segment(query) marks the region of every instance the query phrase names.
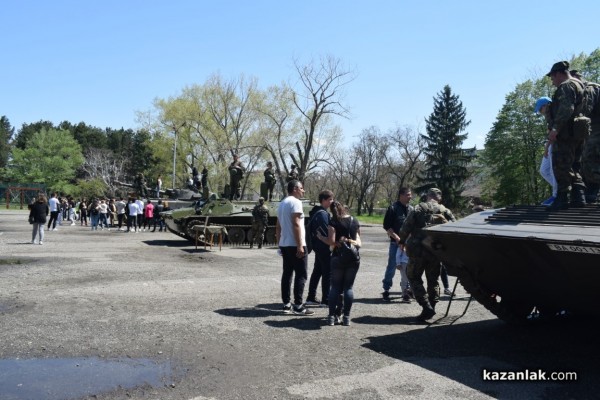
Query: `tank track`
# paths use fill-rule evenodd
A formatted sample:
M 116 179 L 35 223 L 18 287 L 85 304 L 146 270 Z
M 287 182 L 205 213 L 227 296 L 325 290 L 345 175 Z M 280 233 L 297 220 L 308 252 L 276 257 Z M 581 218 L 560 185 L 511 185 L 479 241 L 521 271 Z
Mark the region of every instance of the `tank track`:
M 450 272 L 457 276 L 463 288 L 488 310 L 501 319 L 510 324 L 523 324 L 528 321 L 528 317 L 533 310 L 533 305 L 529 311 L 518 312 L 515 308 L 503 300 L 498 301 L 497 296 L 483 288 L 466 268 L 459 266 L 448 267 Z

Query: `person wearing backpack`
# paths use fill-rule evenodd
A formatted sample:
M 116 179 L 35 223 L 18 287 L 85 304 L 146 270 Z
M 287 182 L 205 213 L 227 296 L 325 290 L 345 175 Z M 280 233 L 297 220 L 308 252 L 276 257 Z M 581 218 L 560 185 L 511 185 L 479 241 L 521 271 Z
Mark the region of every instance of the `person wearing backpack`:
M 320 305 L 327 306 L 330 287 L 330 266 L 331 252 L 328 245 L 317 238 L 317 232 L 321 232 L 325 237 L 327 233 L 327 228 L 330 222 L 330 216 L 327 211 L 334 200 L 334 193 L 330 190 L 324 190 L 319 193 L 319 205 L 314 206 L 309 213 L 309 220 L 306 227 L 307 237 L 307 246 L 309 254 L 314 249 L 315 257 L 314 265 L 309 284 L 308 294 L 305 305 Z M 321 280 L 321 289 L 322 295 L 320 304 L 316 296 L 319 280 Z
M 419 204 L 409 213 L 400 231 L 398 244 L 404 246 L 409 257 L 407 272 L 408 278 L 416 300 L 422 308 L 422 313 L 416 318 L 422 322 L 435 316 L 435 306 L 439 299 L 439 279 L 441 266 L 438 258 L 423 246 L 423 242 L 427 235 L 423 228 L 456 220 L 452 212 L 441 204 L 442 194 L 441 190 L 437 188 L 430 188 L 427 193 L 427 201 Z M 425 272 L 427 283 L 427 292 L 424 287 L 422 277 Z

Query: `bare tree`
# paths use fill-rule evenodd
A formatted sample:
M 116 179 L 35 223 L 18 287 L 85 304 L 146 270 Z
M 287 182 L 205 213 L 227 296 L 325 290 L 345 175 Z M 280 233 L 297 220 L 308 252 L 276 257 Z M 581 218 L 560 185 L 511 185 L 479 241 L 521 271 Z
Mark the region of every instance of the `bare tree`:
M 382 173 L 384 166 L 382 160 L 386 159 L 388 151 L 387 141 L 384 135 L 383 136 L 377 127 L 372 127 L 362 130 L 358 142 L 352 146 L 351 155 L 347 157 L 349 166 L 349 172 L 354 179 L 355 183 L 355 193 L 357 201 L 357 205 L 356 209 L 357 215 L 361 215 L 364 208 L 373 209 L 373 205 L 380 185 L 384 182 L 384 177 Z M 368 207 L 364 207 L 367 202 L 369 203 Z
M 387 139 L 391 151 L 384 154 L 384 158 L 387 169 L 387 173 L 395 177 L 396 183 L 396 187 L 388 186 L 392 189 L 388 195 L 388 200 L 394 201 L 398 187 L 412 185 L 415 181 L 418 173 L 423 164 L 423 152 L 425 144 L 423 139 L 417 129 L 407 126 L 398 127 L 388 132 Z
M 114 196 L 119 181 L 123 180 L 125 175 L 124 173 L 127 161 L 127 159 L 122 157 L 115 157 L 114 153 L 107 149 L 101 149 L 89 148 L 84 155 L 85 161 L 81 168 L 90 179 L 101 179 L 105 184 L 109 191 L 109 196 Z
M 319 134 L 323 135 L 327 124 L 332 122 L 330 116 L 348 117 L 349 112 L 342 103 L 344 86 L 351 82 L 354 78 L 354 72 L 344 69 L 340 60 L 330 56 L 320 58 L 319 64 L 312 63 L 305 65 L 300 65 L 297 59 L 294 63 L 299 79 L 300 89 L 294 92 L 292 100 L 296 109 L 300 112 L 304 127 L 302 135 L 295 143 L 295 151 L 289 153 L 293 163 L 298 166 L 299 179 L 303 182 L 307 172 L 315 168 L 326 159 L 312 157 L 316 138 Z

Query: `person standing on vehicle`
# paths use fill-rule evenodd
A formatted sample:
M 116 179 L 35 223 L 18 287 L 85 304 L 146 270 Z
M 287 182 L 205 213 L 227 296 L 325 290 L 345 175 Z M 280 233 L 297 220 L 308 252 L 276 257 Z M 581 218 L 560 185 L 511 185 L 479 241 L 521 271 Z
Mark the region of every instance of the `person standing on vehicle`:
M 582 82 L 571 77 L 569 71 L 569 64 L 566 60 L 554 64 L 547 75 L 551 80 L 556 89 L 550 105 L 551 122 L 547 138 L 553 143 L 552 155 L 553 169 L 557 184 L 557 198 L 547 209 L 551 211 L 565 209 L 569 207 L 583 207 L 585 203 L 585 186 L 580 172 L 582 148 L 585 138 L 583 134 L 579 134 L 574 128 L 574 120 L 580 109 L 583 99 L 584 88 Z M 571 195 L 569 204 L 569 190 Z
M 424 247 L 423 242 L 427 235 L 423 228 L 456 220 L 452 212 L 441 204 L 442 192 L 436 188 L 430 188 L 427 193 L 427 201 L 419 204 L 409 213 L 399 232 L 399 245 L 404 245 L 409 258 L 407 269 L 408 278 L 416 300 L 422 307 L 422 313 L 416 318 L 422 322 L 435 316 L 435 306 L 439 300 L 439 280 L 441 265 L 439 259 L 432 253 Z M 427 283 L 427 292 L 424 287 L 422 276 L 425 272 Z
M 304 194 L 303 184 L 299 181 L 293 180 L 287 184 L 288 196 L 281 202 L 277 210 L 276 239 L 279 246 L 283 262 L 283 269 L 281 281 L 281 292 L 283 303 L 283 312 L 287 314 L 292 313 L 306 315 L 314 315 L 313 311 L 305 307 L 302 300 L 305 285 L 307 278 L 307 253 L 305 241 L 304 213 L 301 199 Z M 294 279 L 294 306 L 290 304 L 292 279 Z
M 275 172 L 274 171 L 272 162 L 268 161 L 270 162 L 267 162 L 267 167 L 265 171 L 264 172 L 264 176 L 265 182 L 267 189 L 267 197 L 268 201 L 272 201 L 273 196 L 273 192 L 276 182 Z
M 399 247 L 398 243 L 400 239 L 399 234 L 400 230 L 404 223 L 408 214 L 414 208 L 409 204 L 412 197 L 412 192 L 410 188 L 406 187 L 400 187 L 398 191 L 398 199 L 388 208 L 384 217 L 383 227 L 390 239 L 388 254 L 388 261 L 383 280 L 382 279 L 383 287 L 383 300 L 387 302 L 391 301 L 389 291 L 393 284 L 393 279 L 395 275 L 397 263 L 397 252 Z M 401 267 L 401 280 L 400 284 L 403 294 L 403 302 L 409 297 L 408 289 L 409 285 L 404 267 Z
M 239 160 L 238 154 L 233 154 L 233 162 L 229 165 L 230 181 L 230 200 L 239 200 L 241 197 L 241 181 L 245 173 L 245 169 L 243 165 Z

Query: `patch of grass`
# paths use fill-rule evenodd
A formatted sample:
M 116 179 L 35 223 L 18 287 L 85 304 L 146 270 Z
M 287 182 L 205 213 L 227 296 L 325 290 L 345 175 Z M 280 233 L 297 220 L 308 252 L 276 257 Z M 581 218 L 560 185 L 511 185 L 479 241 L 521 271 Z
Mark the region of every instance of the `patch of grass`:
M 360 223 L 365 224 L 383 224 L 384 215 L 374 215 L 370 216 L 366 215 L 362 215 L 360 216 L 355 216 L 355 218 L 357 218 Z
M 18 259 L 0 259 L 0 265 L 19 265 L 23 263 L 22 260 Z

